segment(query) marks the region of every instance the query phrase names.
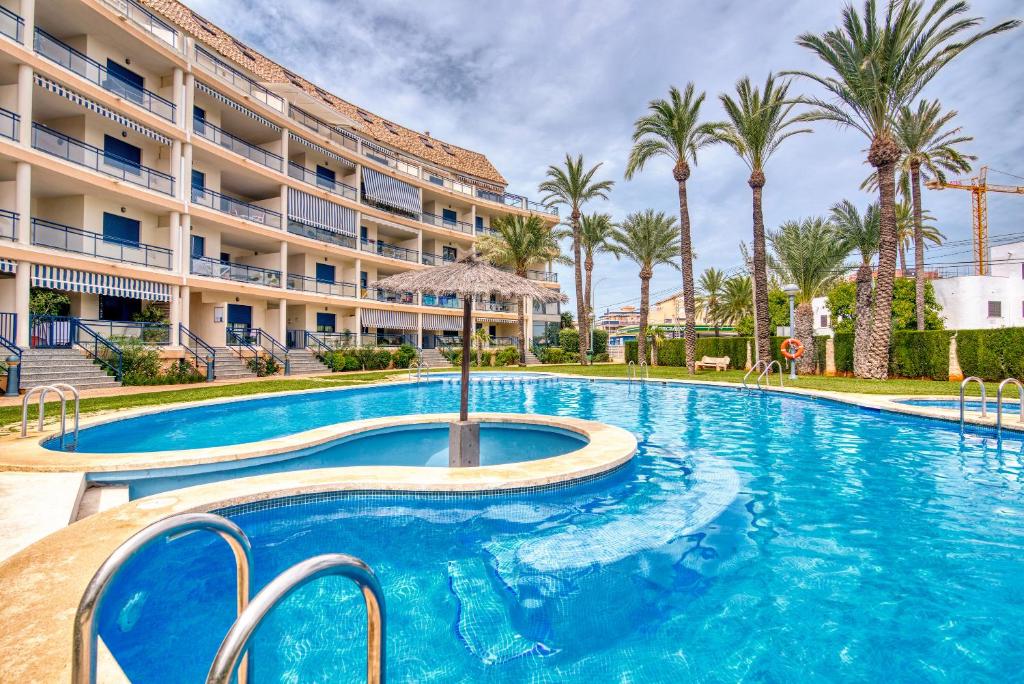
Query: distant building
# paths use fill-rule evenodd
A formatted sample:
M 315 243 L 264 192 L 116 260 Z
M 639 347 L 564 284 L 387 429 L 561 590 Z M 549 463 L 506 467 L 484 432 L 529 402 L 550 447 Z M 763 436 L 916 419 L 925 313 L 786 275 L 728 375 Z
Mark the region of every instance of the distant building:
M 635 326 L 639 324 L 640 316 L 638 308 L 633 306 L 624 306 L 616 310 L 606 310 L 605 313 L 598 317 L 596 323 L 597 327 L 608 332 L 610 334 L 625 326 Z
M 975 270 L 973 266 L 958 269 L 940 270 L 934 273 L 936 277 L 932 282 L 937 302 L 942 308 L 941 315 L 947 329 L 985 329 L 1024 326 L 1024 242 L 1016 242 L 990 248 L 990 269 L 988 275 L 971 275 Z

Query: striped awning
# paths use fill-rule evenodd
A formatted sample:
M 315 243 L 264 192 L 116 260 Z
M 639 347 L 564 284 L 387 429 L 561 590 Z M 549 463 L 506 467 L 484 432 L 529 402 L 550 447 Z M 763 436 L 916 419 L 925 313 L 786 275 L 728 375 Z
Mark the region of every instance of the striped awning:
M 0 258 L 0 273 L 16 273 L 17 269 L 17 262 L 11 260 Z
M 120 125 L 142 134 L 165 145 L 170 145 L 171 141 L 166 137 L 91 100 L 67 88 L 60 84 L 43 77 L 35 73 L 35 81 L 36 85 L 65 98 L 72 102 L 114 121 Z
M 369 168 L 363 167 L 362 172 L 363 190 L 366 197 L 373 201 L 416 214 L 421 212 L 419 189 L 410 184 L 381 173 Z
M 171 301 L 170 285 L 137 279 L 81 271 L 52 266 L 35 264 L 33 268 L 31 283 L 34 286 L 69 291 L 140 299 L 148 301 Z
M 354 162 L 323 147 L 309 141 L 304 138 L 293 133 L 290 133 L 290 139 L 306 146 L 327 158 L 331 159 L 340 163 L 349 168 L 355 169 Z
M 290 187 L 288 193 L 288 217 L 305 224 L 322 228 L 329 231 L 351 235 L 356 235 L 356 214 L 354 210 L 308 194 Z
M 415 315 L 410 313 L 394 311 L 373 309 L 361 309 L 361 325 L 381 329 L 390 329 L 417 330 L 417 320 Z
M 432 314 L 423 314 L 422 318 L 423 330 L 461 330 L 463 323 L 463 316 Z
M 281 129 L 279 126 L 246 107 L 197 80 L 195 83 L 197 89 L 224 104 L 267 126 L 278 133 Z

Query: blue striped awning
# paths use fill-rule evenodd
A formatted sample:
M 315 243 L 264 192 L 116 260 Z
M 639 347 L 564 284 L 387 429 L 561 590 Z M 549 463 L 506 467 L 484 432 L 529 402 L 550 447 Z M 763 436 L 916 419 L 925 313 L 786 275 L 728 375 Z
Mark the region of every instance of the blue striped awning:
M 267 126 L 278 133 L 281 129 L 279 126 L 246 107 L 197 80 L 195 83 L 197 89 L 224 104 Z
M 418 215 L 421 211 L 419 190 L 410 184 L 363 166 L 362 171 L 363 192 L 368 199 L 395 208 L 413 213 Z
M 0 258 L 0 273 L 16 273 L 17 269 L 17 262 L 11 260 Z
M 302 223 L 322 228 L 330 231 L 352 235 L 356 235 L 356 214 L 354 210 L 308 194 L 293 188 L 288 188 L 288 217 Z
M 34 286 L 76 292 L 134 298 L 149 301 L 171 301 L 170 285 L 131 278 L 73 270 L 59 267 L 35 264 L 33 268 L 31 283 Z
M 394 311 L 373 309 L 364 309 L 361 310 L 361 318 L 360 325 L 368 327 L 390 329 L 417 330 L 417 320 L 415 315 L 410 313 Z
M 321 146 L 311 142 L 300 136 L 290 132 L 290 139 L 306 146 L 327 158 L 331 159 L 340 163 L 349 168 L 355 169 L 355 162 L 348 159 Z
M 36 85 L 65 98 L 72 102 L 114 121 L 120 125 L 142 134 L 164 145 L 170 145 L 171 141 L 166 137 L 111 110 L 67 88 L 60 84 L 43 77 L 35 73 L 35 81 Z

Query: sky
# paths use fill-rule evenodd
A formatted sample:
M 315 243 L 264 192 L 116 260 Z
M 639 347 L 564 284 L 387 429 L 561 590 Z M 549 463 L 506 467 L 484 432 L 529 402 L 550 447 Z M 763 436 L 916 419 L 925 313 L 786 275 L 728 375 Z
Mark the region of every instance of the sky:
M 561 163 L 566 154 L 582 154 L 588 164 L 602 163 L 598 176 L 616 181 L 610 199 L 585 205 L 584 212 L 609 212 L 618 221 L 631 212 L 651 208 L 678 215 L 677 195 L 669 161 L 656 161 L 629 182 L 622 178 L 635 119 L 644 114 L 648 102 L 690 82 L 708 95 L 702 113 L 709 121 L 725 118 L 717 95 L 734 92 L 736 80 L 746 75 L 759 84 L 770 71 L 797 70 L 824 71 L 814 56 L 794 43 L 798 33 L 827 31 L 838 23 L 843 3 L 833 0 L 795 0 L 785 3 L 742 0 L 557 1 L 393 0 L 185 0 L 196 11 L 280 63 L 343 98 L 408 127 L 486 154 L 509 182 L 508 191 L 536 199 L 548 165 Z M 1024 138 L 1019 134 L 1024 95 L 1024 28 L 984 40 L 951 63 L 922 94 L 960 113 L 954 121 L 975 139 L 965 149 L 991 168 L 1024 177 Z M 870 169 L 864 160 L 867 141 L 857 132 L 821 123 L 810 133 L 787 140 L 766 166 L 765 225 L 771 230 L 786 220 L 825 214 L 834 203 L 847 197 L 863 209 L 873 198 L 858 188 Z M 702 153 L 687 185 L 698 275 L 709 266 L 729 270 L 741 266 L 739 242 L 751 240 L 751 203 L 747 169 L 731 149 L 718 145 Z M 606 255 L 597 259 L 595 274 L 596 310 L 639 302 L 638 266 Z M 969 192 L 925 190 L 924 203 L 949 241 L 969 240 L 971 215 Z M 1024 232 L 1024 196 L 989 193 L 989 224 L 992 237 Z M 1011 17 L 1024 18 L 1024 3 L 1019 0 L 973 0 L 970 15 L 985 17 L 987 25 Z M 679 271 L 660 266 L 651 284 L 652 300 L 681 288 Z M 928 263 L 963 261 L 970 257 L 970 244 L 928 250 Z M 559 279 L 575 310 L 572 268 L 559 266 Z M 990 171 L 989 183 L 1024 184 L 1024 180 Z M 818 95 L 813 84 L 796 79 L 790 91 Z

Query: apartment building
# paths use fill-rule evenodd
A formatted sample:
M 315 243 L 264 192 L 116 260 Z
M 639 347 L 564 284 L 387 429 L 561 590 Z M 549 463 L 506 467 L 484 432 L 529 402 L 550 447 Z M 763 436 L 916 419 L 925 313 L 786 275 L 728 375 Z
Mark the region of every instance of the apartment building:
M 597 317 L 596 326 L 610 334 L 623 327 L 639 324 L 639 309 L 634 306 L 629 305 L 613 310 L 606 310 L 604 313 Z
M 110 358 L 119 338 L 137 336 L 162 347 L 165 357 L 195 360 L 214 355 L 220 368 L 245 351 L 298 358 L 308 351 L 341 344 L 413 344 L 427 349 L 461 330 L 461 302 L 454 298 L 377 291 L 375 281 L 401 271 L 434 267 L 462 257 L 500 214 L 535 213 L 554 226 L 558 213 L 506 190 L 506 181 L 484 155 L 391 122 L 342 99 L 278 65 L 174 0 L 0 0 L 0 348 L 0 352 L 24 354 L 25 376 L 32 375 L 33 350 Z M 518 336 L 516 301 L 475 301 L 474 321 L 505 345 Z M 38 288 L 67 294 L 66 310 L 45 316 L 30 313 L 30 294 Z M 528 332 L 558 321 L 559 308 L 527 304 Z M 557 289 L 557 276 L 548 265 L 529 276 Z M 167 322 L 139 323 L 140 311 L 162 311 Z

